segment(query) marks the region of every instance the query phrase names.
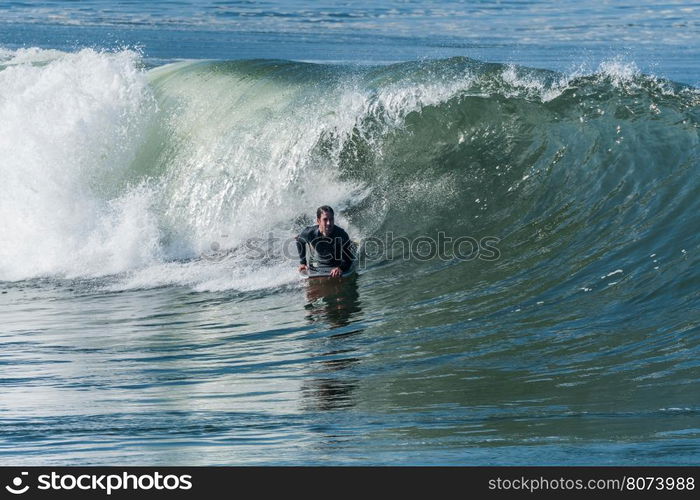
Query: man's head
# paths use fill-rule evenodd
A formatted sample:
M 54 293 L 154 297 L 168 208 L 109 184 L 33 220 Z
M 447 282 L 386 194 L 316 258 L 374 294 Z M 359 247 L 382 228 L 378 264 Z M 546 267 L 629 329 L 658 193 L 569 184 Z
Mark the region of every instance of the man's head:
M 325 205 L 317 208 L 317 223 L 320 231 L 322 235 L 327 236 L 330 234 L 333 229 L 334 225 L 334 210 L 329 206 Z

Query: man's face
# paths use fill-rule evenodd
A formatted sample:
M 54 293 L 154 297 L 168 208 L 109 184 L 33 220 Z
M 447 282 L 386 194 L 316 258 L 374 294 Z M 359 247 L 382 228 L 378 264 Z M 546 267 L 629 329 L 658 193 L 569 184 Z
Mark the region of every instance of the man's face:
M 334 216 L 327 212 L 322 212 L 320 217 L 316 220 L 319 227 L 319 230 L 323 236 L 328 236 L 332 230 L 334 226 Z

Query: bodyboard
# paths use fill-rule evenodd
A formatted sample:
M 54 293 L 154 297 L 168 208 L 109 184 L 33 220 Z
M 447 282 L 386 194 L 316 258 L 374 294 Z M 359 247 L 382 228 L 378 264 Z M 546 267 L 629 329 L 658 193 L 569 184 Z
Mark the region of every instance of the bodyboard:
M 302 278 L 306 279 L 329 278 L 332 267 L 313 267 L 309 266 L 306 270 L 300 271 Z M 343 278 L 351 276 L 356 273 L 356 261 L 354 261 L 351 267 L 346 271 L 342 273 L 341 277 Z

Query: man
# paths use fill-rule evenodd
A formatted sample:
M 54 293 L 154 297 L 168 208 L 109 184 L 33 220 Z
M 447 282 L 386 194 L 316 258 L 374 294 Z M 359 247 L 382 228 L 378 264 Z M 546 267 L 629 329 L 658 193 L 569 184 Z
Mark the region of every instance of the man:
M 346 231 L 334 224 L 334 210 L 329 206 L 325 205 L 317 208 L 317 216 L 316 225 L 305 228 L 296 239 L 297 249 L 299 253 L 300 261 L 299 271 L 307 270 L 306 251 L 306 244 L 310 245 L 316 254 L 318 266 L 331 268 L 330 277 L 339 277 L 352 266 L 354 256 L 352 244 Z

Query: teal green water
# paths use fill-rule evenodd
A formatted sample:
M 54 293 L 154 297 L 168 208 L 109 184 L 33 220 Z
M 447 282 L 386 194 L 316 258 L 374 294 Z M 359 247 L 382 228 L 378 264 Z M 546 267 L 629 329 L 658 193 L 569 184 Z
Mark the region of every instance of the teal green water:
M 0 463 L 7 465 L 218 465 L 261 464 L 661 465 L 697 463 L 700 448 L 698 219 L 697 174 L 700 165 L 697 67 L 681 63 L 699 49 L 686 33 L 697 31 L 696 9 L 642 5 L 658 14 L 651 22 L 636 8 L 609 7 L 597 14 L 631 22 L 562 28 L 563 17 L 534 2 L 499 7 L 483 2 L 480 55 L 467 46 L 477 40 L 464 28 L 477 7 L 426 2 L 423 15 L 411 6 L 360 16 L 335 4 L 244 7 L 236 3 L 188 2 L 174 10 L 87 1 L 81 14 L 66 2 L 46 2 L 30 16 L 19 1 L 6 10 L 0 44 L 0 208 L 0 430 Z M 356 279 L 308 284 L 296 274 L 293 236 L 311 220 L 317 205 L 334 205 L 338 221 L 363 248 Z M 99 50 L 94 37 L 128 39 L 144 42 L 144 50 Z M 602 46 L 604 34 L 617 34 L 621 44 L 641 39 L 630 53 L 595 59 L 622 46 Z M 344 44 L 354 29 L 379 45 L 371 58 L 359 42 Z M 462 12 L 449 36 L 431 36 L 429 26 L 445 26 L 456 11 Z M 570 57 L 572 42 L 596 62 L 588 70 Z M 243 48 L 239 58 L 210 42 L 235 39 Z M 559 29 L 516 33 L 534 20 Z M 667 43 L 683 49 L 663 63 L 654 56 L 668 49 Z M 293 54 L 271 57 L 281 38 Z M 315 53 L 303 51 L 302 35 L 314 41 Z M 654 46 L 650 33 L 669 35 Z M 439 58 L 413 59 L 435 49 Z M 390 22 L 404 23 L 392 39 Z M 407 56 L 406 39 L 417 52 Z M 74 37 L 68 47 L 60 32 Z

